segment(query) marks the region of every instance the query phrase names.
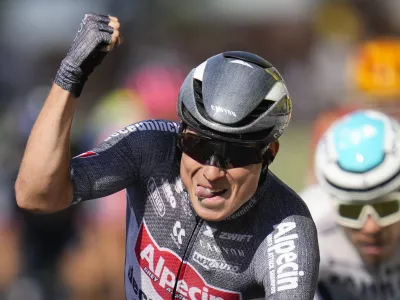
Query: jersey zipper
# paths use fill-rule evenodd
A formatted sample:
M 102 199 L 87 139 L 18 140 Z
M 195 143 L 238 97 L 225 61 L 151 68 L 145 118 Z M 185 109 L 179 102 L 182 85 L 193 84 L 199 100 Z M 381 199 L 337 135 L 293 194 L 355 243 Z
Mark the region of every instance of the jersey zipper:
M 175 299 L 177 287 L 177 285 L 179 281 L 182 269 L 184 263 L 188 253 L 190 254 L 197 236 L 201 228 L 204 221 L 204 220 L 196 216 L 197 221 L 194 229 L 190 237 L 189 241 L 182 257 L 182 261 L 178 270 L 177 277 L 176 275 L 176 280 L 173 291 L 172 295 L 172 299 Z

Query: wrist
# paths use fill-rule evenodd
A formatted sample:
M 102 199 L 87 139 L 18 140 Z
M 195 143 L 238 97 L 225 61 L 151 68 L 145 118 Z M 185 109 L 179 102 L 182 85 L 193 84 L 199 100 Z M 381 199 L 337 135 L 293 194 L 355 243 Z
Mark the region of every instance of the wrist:
M 79 97 L 87 80 L 87 77 L 81 69 L 80 67 L 72 63 L 65 59 L 64 59 L 61 64 L 60 68 L 58 70 L 54 80 L 54 83 L 61 87 L 63 89 L 70 92 L 77 98 Z

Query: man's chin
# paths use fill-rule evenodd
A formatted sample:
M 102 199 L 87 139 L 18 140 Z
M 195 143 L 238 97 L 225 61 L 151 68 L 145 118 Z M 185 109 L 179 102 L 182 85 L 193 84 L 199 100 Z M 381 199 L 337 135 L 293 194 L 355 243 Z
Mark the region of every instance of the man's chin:
M 226 219 L 229 215 L 228 211 L 227 213 L 223 208 L 210 208 L 206 206 L 203 206 L 202 203 L 196 203 L 198 204 L 194 205 L 194 209 L 197 215 L 201 218 L 208 221 L 220 221 Z

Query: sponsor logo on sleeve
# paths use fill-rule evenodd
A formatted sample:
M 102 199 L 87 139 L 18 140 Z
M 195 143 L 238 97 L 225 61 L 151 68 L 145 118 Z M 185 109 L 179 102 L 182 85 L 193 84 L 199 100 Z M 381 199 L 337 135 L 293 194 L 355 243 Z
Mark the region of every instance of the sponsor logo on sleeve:
M 182 262 L 182 259 L 169 249 L 160 247 L 153 239 L 149 232 L 145 222 L 143 222 L 139 232 L 138 238 L 134 249 L 136 257 L 142 270 L 140 283 L 148 279 L 154 289 L 151 293 L 155 293 L 162 299 L 170 299 L 176 285 L 175 299 L 192 300 L 198 299 L 205 300 L 232 300 L 241 299 L 241 293 L 226 290 L 209 285 L 193 266 L 187 262 Z M 137 281 L 131 276 L 129 280 L 136 283 L 136 289 L 139 293 L 139 288 L 144 289 L 144 287 L 137 287 Z M 175 278 L 181 268 L 180 274 L 184 274 L 184 278 Z M 140 290 L 142 294 L 147 293 Z
M 149 121 L 144 121 L 132 124 L 114 133 L 104 141 L 107 141 L 122 134 L 128 134 L 132 132 L 143 131 L 158 131 L 171 132 L 178 133 L 179 131 L 179 125 L 173 122 L 158 120 L 147 120 Z
M 299 278 L 304 275 L 304 271 L 300 270 L 297 261 L 296 240 L 298 239 L 298 235 L 292 232 L 296 227 L 296 222 L 285 222 L 275 226 L 275 231 L 267 237 L 268 251 L 267 249 L 269 271 L 270 277 L 271 294 L 286 290 L 297 289 Z

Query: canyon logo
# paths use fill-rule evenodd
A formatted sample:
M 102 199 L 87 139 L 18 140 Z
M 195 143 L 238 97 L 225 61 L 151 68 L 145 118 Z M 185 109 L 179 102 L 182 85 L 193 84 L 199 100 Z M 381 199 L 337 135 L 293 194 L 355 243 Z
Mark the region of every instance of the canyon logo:
M 230 115 L 235 117 L 237 116 L 235 112 L 222 107 L 218 106 L 211 105 L 211 109 L 216 112 L 216 113 L 221 112 L 225 114 Z

